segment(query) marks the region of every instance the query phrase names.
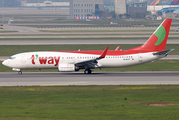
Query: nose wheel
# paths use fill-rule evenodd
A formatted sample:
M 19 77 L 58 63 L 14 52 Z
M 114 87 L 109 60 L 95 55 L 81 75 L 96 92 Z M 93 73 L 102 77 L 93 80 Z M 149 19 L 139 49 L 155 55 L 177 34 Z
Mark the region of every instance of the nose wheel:
M 89 69 L 85 69 L 84 74 L 91 74 L 93 72 Z
M 21 75 L 22 73 L 22 71 L 19 71 L 18 74 Z

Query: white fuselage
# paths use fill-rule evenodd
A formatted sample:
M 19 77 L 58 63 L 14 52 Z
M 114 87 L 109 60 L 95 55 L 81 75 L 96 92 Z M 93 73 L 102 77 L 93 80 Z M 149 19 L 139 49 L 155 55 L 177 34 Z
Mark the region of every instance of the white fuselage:
M 11 56 L 11 57 L 3 62 L 3 64 L 9 67 L 16 69 L 54 69 L 58 68 L 58 65 L 63 63 L 74 64 L 78 62 L 96 58 L 100 56 L 99 55 L 89 54 L 76 53 L 56 52 L 29 52 L 25 53 L 22 53 Z M 114 55 L 116 56 L 106 55 L 104 59 L 97 60 L 97 67 L 95 68 L 111 68 L 124 67 L 136 65 L 152 61 L 156 60 L 160 58 L 165 57 L 164 55 L 153 55 L 153 52 L 150 52 L 146 53 L 131 54 L 125 55 Z

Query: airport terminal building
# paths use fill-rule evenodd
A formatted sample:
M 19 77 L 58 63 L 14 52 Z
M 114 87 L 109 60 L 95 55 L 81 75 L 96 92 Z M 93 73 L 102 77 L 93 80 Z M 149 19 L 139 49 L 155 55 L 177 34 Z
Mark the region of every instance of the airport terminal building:
M 81 17 L 81 18 L 93 16 L 100 16 L 100 11 L 104 11 L 104 7 L 103 0 L 70 0 L 70 17 L 71 19 L 75 19 L 75 17 Z
M 126 0 L 114 0 L 115 6 L 115 11 L 116 15 L 125 14 L 126 14 Z

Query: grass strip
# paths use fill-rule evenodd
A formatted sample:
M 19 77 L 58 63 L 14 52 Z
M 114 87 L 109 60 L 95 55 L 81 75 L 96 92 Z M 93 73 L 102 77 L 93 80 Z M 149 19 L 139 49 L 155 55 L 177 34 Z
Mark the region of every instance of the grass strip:
M 154 62 L 151 62 L 135 66 L 120 68 L 102 68 L 101 70 L 99 69 L 95 69 L 91 70 L 94 72 L 105 71 L 179 71 L 179 60 L 158 60 Z M 8 67 L 2 65 L 2 62 L 0 62 L 0 72 L 12 72 L 12 68 L 8 68 Z M 58 72 L 58 69 L 42 69 L 41 72 L 53 72 Z M 21 70 L 24 72 L 40 72 L 38 69 L 31 69 L 29 70 Z M 81 70 L 81 72 L 83 71 L 85 70 Z
M 153 33 L 155 31 L 153 30 L 113 30 L 113 28 L 110 29 L 109 27 L 110 30 L 38 30 L 41 32 L 58 32 L 56 33 L 60 32 L 58 33 L 69 32 L 67 33 L 74 32 L 81 32 L 79 33 L 84 32 L 141 32 L 139 33 L 145 32 L 149 32 Z M 170 30 L 170 32 L 175 32 L 175 30 Z
M 133 35 L 150 35 L 153 33 L 126 33 L 128 34 L 124 33 L 114 33 L 116 34 L 112 33 L 108 32 L 110 33 L 98 34 L 86 34 L 88 33 L 84 34 L 86 33 L 82 34 L 78 34 L 74 33 L 73 34 L 69 33 L 65 34 L 67 33 L 63 34 L 54 33 L 50 34 L 1 34 L 1 36 L 100 36 L 98 35 L 102 36 L 104 36 L 108 35 L 106 36 L 120 35 L 130 35 L 128 36 Z M 170 33 L 170 35 L 178 35 L 178 33 Z
M 155 32 L 152 30 L 113 30 L 111 27 L 111 30 L 38 30 L 41 32 L 70 32 L 68 33 L 73 32 Z
M 11 87 L 0 87 L 0 119 L 11 120 L 21 120 L 19 119 L 34 120 L 36 119 L 41 120 L 67 120 L 71 119 L 76 120 L 97 120 L 101 119 L 110 120 L 153 120 L 151 119 L 160 120 L 168 120 L 170 119 L 177 120 L 179 117 L 178 113 L 179 109 L 178 102 L 179 85 L 151 85 L 129 86 L 122 85 L 111 86 L 107 86 L 71 86 L 37 87 L 39 86 L 33 87 L 34 86 L 27 87 L 23 86 Z
M 128 37 L 124 36 L 120 37 L 114 37 L 116 38 L 112 37 L 101 37 L 97 38 L 93 37 L 87 38 L 83 37 L 85 38 L 66 38 L 63 36 L 60 38 L 52 38 L 54 37 L 50 38 L 5 38 L 1 37 L 0 40 L 1 41 L 26 41 L 33 40 L 31 41 L 36 40 L 34 41 L 39 40 L 50 40 L 48 41 L 53 40 L 79 40 L 83 41 L 84 40 L 146 40 L 150 37 Z M 167 39 L 174 40 L 178 40 L 178 37 L 170 37 Z
M 0 45 L 0 56 L 10 56 L 14 54 L 25 52 L 42 51 L 76 51 L 80 49 L 81 51 L 90 50 L 103 50 L 108 46 L 109 46 L 109 50 L 115 50 L 117 46 L 120 46 L 120 49 L 127 50 L 141 45 L 139 44 L 120 44 L 122 45 L 116 44 L 92 44 L 88 45 Z M 167 44 L 166 47 L 166 49 L 176 49 L 168 54 L 172 55 L 179 55 L 179 44 Z
M 0 33 L 8 33 L 15 32 L 19 32 L 17 31 L 8 31 L 0 30 Z
M 77 33 L 73 34 L 69 34 L 71 33 L 65 34 L 57 34 L 54 33 L 50 34 L 1 34 L 1 36 L 100 36 L 98 35 L 103 36 L 109 35 L 107 36 L 118 35 L 152 35 L 150 34 L 119 34 L 121 33 L 117 34 L 119 33 L 113 34 L 109 33 L 101 34 L 75 34 Z M 177 35 L 179 34 L 175 34 L 173 35 Z
M 97 27 L 95 28 L 100 27 L 107 27 L 111 28 L 110 27 L 114 28 L 123 27 L 157 27 L 160 25 L 158 24 L 142 24 L 144 25 L 140 24 L 120 24 L 113 26 L 108 23 L 92 23 L 88 24 L 84 23 L 78 23 L 80 24 L 66 25 L 57 25 L 59 24 L 55 25 L 16 25 L 19 26 L 33 27 L 38 28 L 55 28 L 66 27 L 70 27 L 68 28 L 73 27 L 77 27 L 75 28 L 82 27 L 89 27 L 87 28 L 92 27 Z M 179 25 L 177 24 L 173 25 L 170 26 L 174 27 L 176 27 Z

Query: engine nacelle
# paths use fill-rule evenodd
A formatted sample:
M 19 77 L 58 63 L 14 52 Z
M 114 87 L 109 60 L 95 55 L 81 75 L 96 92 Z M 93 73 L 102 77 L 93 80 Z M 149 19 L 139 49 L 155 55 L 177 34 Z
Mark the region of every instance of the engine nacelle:
M 63 64 L 59 64 L 58 67 L 58 71 L 61 72 L 68 72 L 79 71 L 79 68 L 75 67 L 75 65 L 74 64 L 62 63 Z

